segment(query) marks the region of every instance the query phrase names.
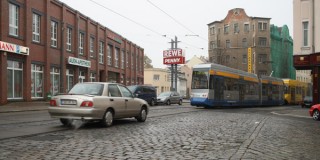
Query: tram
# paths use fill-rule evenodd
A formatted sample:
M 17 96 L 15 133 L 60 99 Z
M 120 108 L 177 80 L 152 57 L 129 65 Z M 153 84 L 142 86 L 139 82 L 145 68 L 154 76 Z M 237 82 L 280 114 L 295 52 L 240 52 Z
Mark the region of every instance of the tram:
M 312 84 L 295 80 L 289 79 L 283 79 L 285 86 L 285 94 L 284 92 L 285 99 L 285 103 L 288 104 L 300 104 L 303 102 L 303 98 L 306 96 L 311 96 Z
M 201 64 L 193 66 L 192 82 L 191 91 L 191 97 L 190 102 L 192 106 L 204 107 L 207 108 L 219 106 L 250 106 L 273 105 L 280 105 L 284 104 L 284 84 L 282 79 L 271 77 L 263 76 L 259 78 L 257 75 L 228 67 L 217 64 L 211 63 Z

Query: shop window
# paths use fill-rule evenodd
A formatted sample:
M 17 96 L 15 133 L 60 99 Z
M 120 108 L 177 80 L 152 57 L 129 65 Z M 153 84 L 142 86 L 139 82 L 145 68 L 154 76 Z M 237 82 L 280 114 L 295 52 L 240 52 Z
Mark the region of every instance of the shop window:
M 79 74 L 79 83 L 81 83 L 85 82 L 85 71 L 80 71 Z
M 23 63 L 15 61 L 12 61 L 8 60 L 7 63 L 7 84 L 8 90 L 7 95 L 8 99 L 22 99 L 23 87 Z
M 90 81 L 92 82 L 96 82 L 96 74 L 94 73 L 90 73 Z
M 55 67 L 52 67 L 50 71 L 50 90 L 52 95 L 55 95 L 59 93 L 60 87 L 59 88 L 60 84 L 60 69 Z
M 67 85 L 66 92 L 67 92 L 73 87 L 74 83 L 74 71 L 70 69 L 67 69 L 66 71 Z
M 42 98 L 44 97 L 43 90 L 43 70 L 44 70 L 42 65 L 35 64 L 31 64 L 31 96 L 34 98 Z

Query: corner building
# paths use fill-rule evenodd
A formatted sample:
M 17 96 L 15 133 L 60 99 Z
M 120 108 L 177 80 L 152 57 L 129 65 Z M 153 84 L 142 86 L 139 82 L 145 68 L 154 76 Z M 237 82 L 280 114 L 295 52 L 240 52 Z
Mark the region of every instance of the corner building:
M 144 49 L 104 26 L 57 0 L 4 0 L 0 2 L 0 76 L 0 105 L 13 101 L 25 101 L 44 100 L 51 95 L 67 92 L 75 83 L 100 81 L 101 82 L 116 82 L 128 85 L 144 83 L 143 65 Z

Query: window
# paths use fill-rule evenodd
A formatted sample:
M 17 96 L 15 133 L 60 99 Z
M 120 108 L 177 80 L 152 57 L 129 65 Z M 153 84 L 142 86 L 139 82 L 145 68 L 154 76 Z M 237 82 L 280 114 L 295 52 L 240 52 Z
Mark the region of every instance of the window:
M 8 99 L 22 99 L 23 93 L 23 63 L 16 61 L 12 61 L 8 60 L 7 63 L 7 95 Z
M 69 27 L 67 27 L 67 39 L 66 43 L 67 45 L 66 49 L 67 51 L 71 51 L 72 43 L 72 29 Z
M 132 52 L 131 65 L 131 69 L 135 68 L 134 67 L 134 62 L 135 58 L 133 57 L 135 57 L 133 53 Z
M 126 61 L 126 67 L 129 68 L 129 65 L 130 61 L 129 63 L 130 59 L 130 54 L 131 53 L 127 52 Z
M 139 56 L 137 54 L 136 58 L 135 63 L 136 61 L 135 66 L 137 72 L 138 70 L 138 58 Z
M 259 31 L 262 31 L 267 30 L 267 23 L 265 22 L 260 22 L 259 21 L 258 26 Z
M 74 71 L 69 69 L 66 70 L 67 85 L 66 91 L 68 92 L 72 87 L 74 83 Z
M 125 63 L 125 51 L 122 51 L 121 54 L 121 69 L 124 69 Z
M 110 45 L 107 46 L 108 57 L 107 55 L 108 61 L 108 65 L 111 66 L 112 66 L 112 48 L 114 48 Z
M 51 21 L 51 46 L 53 47 L 57 47 L 57 31 L 58 23 L 54 21 Z
M 210 27 L 210 32 L 213 36 L 215 33 L 215 27 L 213 26 L 214 27 Z
M 247 48 L 248 46 L 247 39 L 245 38 L 243 38 L 242 42 L 242 46 L 243 48 Z
M 263 75 L 267 76 L 267 71 L 263 70 L 259 70 L 258 73 L 258 75 Z
M 153 80 L 155 81 L 159 81 L 160 79 L 160 75 L 156 74 L 153 76 Z
M 43 98 L 43 76 L 44 70 L 43 66 L 35 64 L 31 64 L 31 96 L 34 98 Z
M 259 44 L 258 42 L 259 46 L 267 46 L 267 38 L 265 37 L 259 37 Z
M 261 63 L 265 63 L 267 59 L 267 55 L 265 54 L 259 54 L 258 57 L 258 62 Z
M 249 32 L 250 31 L 250 27 L 249 24 L 244 24 L 244 32 Z
M 33 19 L 32 32 L 33 30 L 32 35 L 32 40 L 35 42 L 40 42 L 40 15 L 33 13 Z
M 239 33 L 239 27 L 238 23 L 235 23 L 234 26 L 234 33 Z
M 118 69 L 119 65 L 119 62 L 120 50 L 119 48 L 115 48 L 115 60 L 114 58 L 115 62 L 115 67 L 117 67 Z
M 212 49 L 216 48 L 215 41 L 211 41 L 210 44 L 210 49 Z
M 303 46 L 308 46 L 308 22 L 303 22 Z
M 84 33 L 80 32 L 79 35 L 79 54 L 82 55 L 84 54 Z
M 99 44 L 99 63 L 102 64 L 104 63 L 104 42 L 100 41 Z
M 54 95 L 58 94 L 60 89 L 59 90 L 60 82 L 60 69 L 56 68 L 57 67 L 52 67 L 50 73 L 50 90 L 52 95 Z
M 227 34 L 229 33 L 229 25 L 224 25 L 224 33 Z
M 231 48 L 231 44 L 230 40 L 226 40 L 226 48 Z
M 95 76 L 96 78 L 96 74 L 91 72 L 90 75 L 90 82 L 95 82 L 96 80 Z
M 85 82 L 85 71 L 79 71 L 79 83 L 81 83 Z
M 242 60 L 242 62 L 243 64 L 247 64 L 247 54 L 245 54 L 241 57 L 243 57 Z
M 94 37 L 90 37 L 90 57 L 94 57 Z
M 18 36 L 18 32 L 19 20 L 19 7 L 16 5 L 9 3 L 9 35 L 16 36 Z

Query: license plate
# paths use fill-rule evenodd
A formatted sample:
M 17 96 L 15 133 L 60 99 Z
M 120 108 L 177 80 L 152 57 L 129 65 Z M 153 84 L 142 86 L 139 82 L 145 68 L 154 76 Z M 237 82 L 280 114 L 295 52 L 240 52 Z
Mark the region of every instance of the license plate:
M 75 105 L 78 103 L 74 100 L 61 100 L 61 105 Z

